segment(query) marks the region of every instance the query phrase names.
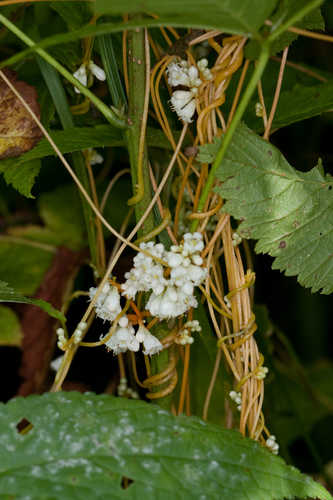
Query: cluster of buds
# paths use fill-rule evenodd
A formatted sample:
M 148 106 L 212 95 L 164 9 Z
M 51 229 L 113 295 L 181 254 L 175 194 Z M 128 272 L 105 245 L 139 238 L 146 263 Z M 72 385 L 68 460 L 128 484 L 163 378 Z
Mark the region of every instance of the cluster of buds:
M 135 391 L 133 389 L 129 388 L 127 382 L 127 378 L 123 377 L 125 378 L 120 378 L 120 382 L 117 388 L 117 393 L 119 397 L 125 397 L 135 399 L 139 399 L 139 394 Z
M 67 340 L 65 336 L 65 332 L 63 328 L 57 328 L 56 331 L 57 337 L 58 335 L 58 340 L 57 345 L 59 348 L 60 349 L 64 349 L 65 343 L 66 345 Z
M 177 336 L 175 340 L 175 343 L 182 345 L 191 344 L 194 342 L 194 338 L 190 334 L 194 332 L 199 332 L 201 331 L 201 327 L 198 321 L 196 320 L 192 320 L 194 321 L 189 321 L 185 323 L 183 329 L 179 331 Z
M 77 326 L 74 332 L 73 337 L 74 344 L 78 344 L 82 340 L 84 333 L 85 330 L 87 326 L 87 323 L 85 322 L 80 322 Z
M 255 375 L 255 377 L 259 380 L 263 380 L 266 376 L 269 370 L 267 367 L 263 366 L 259 367 Z
M 270 435 L 268 439 L 266 441 L 266 445 L 270 450 L 273 454 L 277 455 L 279 451 L 279 446 L 277 442 L 276 443 L 276 439 L 275 435 Z
M 234 391 L 230 391 L 229 395 L 232 400 L 237 404 L 237 408 L 240 412 L 241 411 L 242 401 L 241 393 L 239 392 Z

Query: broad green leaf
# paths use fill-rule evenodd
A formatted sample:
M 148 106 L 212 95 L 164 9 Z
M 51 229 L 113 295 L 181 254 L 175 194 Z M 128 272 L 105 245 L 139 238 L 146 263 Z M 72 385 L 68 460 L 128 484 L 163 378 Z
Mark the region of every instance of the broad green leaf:
M 229 33 L 252 34 L 257 32 L 265 20 L 272 12 L 276 4 L 276 0 L 266 0 L 264 3 L 260 0 L 208 0 L 203 4 L 201 0 L 183 0 L 180 2 L 176 0 L 170 0 L 167 2 L 157 2 L 154 0 L 145 0 L 139 3 L 135 0 L 114 0 L 110 2 L 107 0 L 96 0 L 95 9 L 98 14 L 103 14 L 107 13 L 117 15 L 128 13 L 133 14 L 152 13 L 159 16 L 160 20 L 165 24 L 170 24 L 177 23 L 178 26 L 184 23 L 185 27 L 189 24 L 194 27 L 205 27 L 216 28 Z
M 169 13 L 157 19 L 150 17 L 133 19 L 125 23 L 102 23 L 95 25 L 90 24 L 76 30 L 51 36 L 36 44 L 33 48 L 29 48 L 17 53 L 13 56 L 0 63 L 0 68 L 12 65 L 23 59 L 29 54 L 33 53 L 36 48 L 46 48 L 84 38 L 120 32 L 124 30 L 146 27 L 159 27 L 167 24 L 177 27 L 216 29 L 229 33 L 250 34 L 256 35 L 258 30 L 266 18 L 276 5 L 277 0 L 266 0 L 264 4 L 261 0 L 211 0 L 203 6 L 199 0 L 192 1 L 186 0 L 186 2 L 161 2 L 152 10 L 161 9 Z M 121 3 L 117 2 L 116 8 L 122 12 L 127 12 Z M 113 6 L 113 2 L 106 2 L 101 8 Z M 134 10 L 145 10 L 137 7 L 137 1 Z M 146 6 L 151 4 L 153 0 L 148 0 Z M 175 10 L 176 14 L 172 15 Z
M 316 116 L 326 111 L 330 111 L 333 106 L 333 81 L 312 86 L 296 85 L 292 90 L 286 91 L 281 93 L 272 125 L 273 130 L 281 128 L 296 122 Z M 254 105 L 249 108 L 246 119 L 247 124 L 252 128 L 260 132 L 264 130 L 262 119 L 255 116 Z M 272 97 L 268 96 L 265 100 L 269 110 L 272 101 Z
M 311 287 L 313 292 L 320 291 L 327 294 L 333 291 L 333 234 L 332 230 L 333 222 L 332 212 L 333 206 L 333 182 L 330 176 L 324 176 L 321 168 L 317 167 L 306 173 L 300 172 L 291 167 L 279 151 L 269 143 L 258 136 L 244 125 L 240 125 L 235 134 L 226 155 L 217 172 L 217 179 L 224 183 L 215 190 L 227 201 L 223 209 L 242 222 L 237 231 L 243 238 L 251 238 L 259 240 L 255 247 L 256 253 L 265 252 L 276 258 L 272 268 L 283 270 L 287 276 L 297 276 L 301 286 Z M 218 148 L 218 140 L 215 144 L 202 147 L 201 161 L 211 161 Z
M 39 500 L 47 498 L 66 500 L 126 498 L 130 499 L 149 498 L 184 500 L 193 499 L 263 500 L 313 497 L 330 500 L 332 496 L 319 484 L 301 474 L 293 467 L 288 467 L 280 458 L 273 455 L 257 443 L 241 436 L 238 432 L 221 428 L 192 417 L 175 417 L 154 405 L 103 395 L 71 393 L 55 393 L 14 399 L 6 405 L 0 405 L 0 429 L 2 446 L 0 452 L 0 493 L 30 500 Z M 16 426 L 24 417 L 32 424 L 32 428 L 24 434 L 18 432 Z M 121 481 L 124 476 L 133 481 L 125 491 L 121 485 Z
M 50 266 L 54 256 L 54 249 L 45 247 L 45 246 L 17 240 L 4 236 L 0 238 L 0 279 L 15 287 L 18 292 L 23 294 L 32 295 L 36 292 L 42 280 L 44 275 Z
M 0 305 L 0 346 L 21 346 L 22 333 L 19 320 L 17 316 L 14 311 L 10 308 L 6 306 Z
M 0 281 L 0 302 L 8 302 L 21 303 L 33 305 L 38 306 L 51 316 L 63 322 L 65 321 L 64 315 L 58 310 L 54 308 L 51 304 L 46 301 L 39 299 L 34 299 L 23 296 L 21 293 L 15 291 L 13 288 L 9 287 L 7 283 Z
M 65 130 L 49 131 L 50 135 L 60 150 L 63 154 L 86 150 L 90 148 L 121 147 L 125 147 L 125 141 L 120 131 L 108 125 L 98 125 L 94 127 L 72 127 Z M 40 159 L 49 156 L 55 156 L 56 154 L 53 148 L 50 144 L 47 139 L 42 139 L 35 148 L 17 158 L 13 158 L 5 159 L 0 161 L 0 173 L 3 173 L 7 184 L 10 184 L 22 194 L 28 197 L 32 197 L 31 192 L 32 187 L 41 167 Z M 147 133 L 147 142 L 150 147 L 154 147 L 166 149 L 171 149 L 170 143 L 159 129 L 148 128 Z

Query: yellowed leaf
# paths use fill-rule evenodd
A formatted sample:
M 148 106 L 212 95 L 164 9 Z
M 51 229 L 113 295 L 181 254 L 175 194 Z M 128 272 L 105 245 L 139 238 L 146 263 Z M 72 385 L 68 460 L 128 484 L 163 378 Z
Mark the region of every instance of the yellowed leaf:
M 42 135 L 39 128 L 31 116 L 5 82 L 1 79 L 0 84 L 0 159 L 18 156 L 27 151 L 33 148 L 40 139 Z M 11 81 L 13 85 L 31 108 L 38 118 L 40 117 L 40 109 L 37 100 L 37 93 L 35 88 L 25 82 L 16 79 L 16 72 L 9 70 L 5 70 L 6 75 Z

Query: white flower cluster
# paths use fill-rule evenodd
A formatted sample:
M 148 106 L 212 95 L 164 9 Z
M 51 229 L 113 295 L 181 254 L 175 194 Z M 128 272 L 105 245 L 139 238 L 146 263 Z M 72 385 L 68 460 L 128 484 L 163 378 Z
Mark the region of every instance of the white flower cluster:
M 88 81 L 88 74 L 89 72 L 99 80 L 101 81 L 105 81 L 106 77 L 104 70 L 98 66 L 92 61 L 91 60 L 86 64 L 82 64 L 73 74 L 73 75 L 83 86 L 87 87 Z M 80 90 L 78 88 L 74 87 L 74 89 L 76 93 L 80 93 Z
M 200 285 L 207 275 L 207 270 L 201 267 L 203 261 L 199 253 L 205 248 L 201 233 L 185 233 L 183 245 L 175 245 L 171 247 L 170 251 L 166 251 L 163 245 L 150 242 L 140 244 L 140 248 L 147 250 L 153 255 L 162 259 L 168 263 L 170 270 L 169 276 L 165 277 L 162 264 L 154 263 L 152 258 L 140 253 L 134 258 L 134 266 L 131 271 L 125 274 L 126 281 L 122 286 L 124 296 L 133 299 L 138 291 L 152 291 L 146 306 L 151 315 L 163 319 L 180 316 L 192 307 L 197 307 L 197 301 L 194 296 L 194 287 Z
M 119 319 L 118 325 L 119 325 L 112 336 L 105 344 L 107 348 L 113 351 L 115 355 L 124 352 L 128 350 L 136 352 L 140 349 L 140 344 L 142 343 L 144 348 L 143 353 L 146 355 L 153 355 L 161 351 L 163 347 L 160 341 L 155 336 L 150 333 L 148 329 L 141 324 L 135 335 L 135 329 L 126 316 Z
M 201 327 L 198 321 L 196 320 L 192 320 L 194 321 L 188 321 L 188 322 L 184 324 L 184 329 L 180 330 L 175 340 L 175 343 L 182 345 L 191 344 L 194 342 L 194 338 L 189 334 L 192 332 L 199 332 L 201 331 Z
M 276 441 L 276 439 L 275 435 L 270 435 L 268 439 L 266 441 L 266 445 L 270 450 L 273 454 L 277 455 L 279 451 L 279 445 Z
M 198 92 L 198 87 L 202 84 L 202 80 L 199 77 L 199 72 L 196 66 L 189 64 L 186 60 L 182 60 L 179 62 L 173 62 L 169 64 L 167 68 L 168 82 L 172 87 L 183 86 L 188 87 L 189 90 L 176 90 L 173 92 L 170 100 L 172 109 L 176 112 L 179 118 L 186 123 L 191 123 L 196 107 L 195 97 Z M 207 59 L 198 60 L 198 67 L 204 79 L 208 80 L 212 79 L 212 75 L 208 67 L 208 63 Z
M 234 391 L 230 391 L 229 395 L 232 400 L 237 404 L 237 408 L 240 412 L 241 410 L 242 400 L 241 393 L 239 392 Z
M 120 378 L 120 382 L 117 388 L 117 390 L 118 396 L 123 397 L 129 397 L 133 399 L 139 399 L 139 396 L 137 392 L 127 386 L 127 380 L 124 376 L 124 378 Z
M 255 377 L 259 380 L 263 380 L 266 376 L 269 370 L 267 367 L 263 366 L 261 366 L 257 371 Z
M 97 316 L 104 320 L 113 321 L 120 312 L 121 312 L 120 297 L 119 293 L 116 287 L 111 286 L 107 282 L 98 296 L 96 301 L 94 305 L 96 312 Z M 97 289 L 93 287 L 89 289 L 89 294 L 91 301 L 96 293 Z

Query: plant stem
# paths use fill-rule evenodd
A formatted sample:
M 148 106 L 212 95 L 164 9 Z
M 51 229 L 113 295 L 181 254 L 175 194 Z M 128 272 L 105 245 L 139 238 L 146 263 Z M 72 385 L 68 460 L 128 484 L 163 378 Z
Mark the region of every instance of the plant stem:
M 107 119 L 110 124 L 117 128 L 126 128 L 126 124 L 124 118 L 119 115 L 96 96 L 88 89 L 84 86 L 65 68 L 42 48 L 35 48 L 35 51 L 61 74 L 71 83 L 80 90 L 80 92 L 88 98 L 102 114 Z M 0 21 L 13 33 L 27 45 L 32 48 L 36 43 L 31 39 L 14 24 L 0 13 Z
M 314 9 L 322 4 L 324 0 L 313 0 L 308 3 L 303 8 L 298 11 L 283 23 L 275 28 L 274 24 L 272 27 L 272 31 L 268 39 L 271 42 L 277 38 L 291 26 L 295 23 L 302 19 L 306 15 Z
M 221 146 L 211 167 L 206 184 L 205 185 L 198 204 L 197 212 L 201 212 L 212 189 L 217 169 L 221 164 L 224 158 L 235 131 L 241 119 L 261 77 L 268 61 L 270 44 L 268 40 L 263 43 L 257 65 L 244 92 L 244 93 L 228 129 L 223 138 Z M 198 218 L 192 222 L 191 231 L 195 231 L 199 223 Z
M 148 164 L 146 141 L 142 142 L 142 127 L 145 127 L 144 118 L 146 87 L 145 83 L 146 79 L 147 63 L 145 51 L 145 35 L 143 29 L 136 29 L 128 32 L 128 58 L 129 92 L 128 100 L 129 112 L 129 120 L 130 126 L 125 133 L 127 140 L 130 161 L 132 182 L 134 197 L 129 200 L 129 204 L 134 205 L 135 209 L 136 221 L 138 222 L 149 205 L 152 198 Z M 148 216 L 138 236 L 141 236 L 152 231 L 155 225 L 153 211 Z

